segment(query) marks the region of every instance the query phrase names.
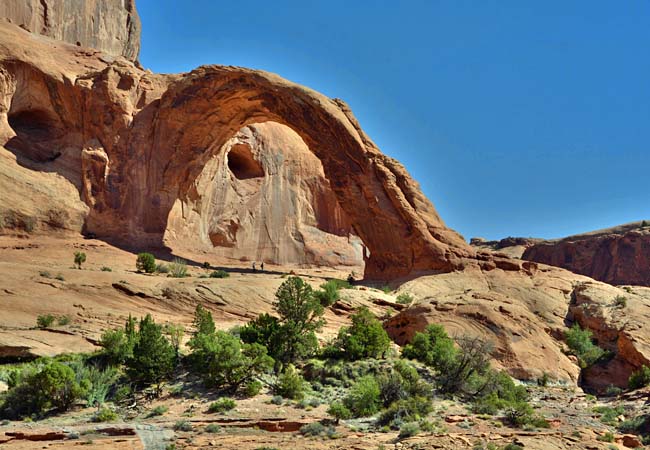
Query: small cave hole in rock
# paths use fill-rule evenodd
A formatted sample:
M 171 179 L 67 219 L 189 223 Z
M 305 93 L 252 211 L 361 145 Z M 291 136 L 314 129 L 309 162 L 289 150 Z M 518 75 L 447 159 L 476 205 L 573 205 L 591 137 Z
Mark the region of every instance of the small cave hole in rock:
M 254 157 L 248 145 L 240 145 L 242 144 L 233 146 L 227 156 L 228 166 L 230 170 L 236 178 L 241 180 L 246 179 L 264 177 L 264 171 L 261 165 Z
M 6 143 L 7 148 L 28 158 L 35 161 L 44 162 L 52 161 L 58 157 L 61 153 L 53 149 L 53 141 L 60 137 L 60 131 L 57 120 L 52 115 L 46 111 L 38 109 L 31 109 L 15 112 L 10 112 L 8 116 L 8 123 L 17 135 Z

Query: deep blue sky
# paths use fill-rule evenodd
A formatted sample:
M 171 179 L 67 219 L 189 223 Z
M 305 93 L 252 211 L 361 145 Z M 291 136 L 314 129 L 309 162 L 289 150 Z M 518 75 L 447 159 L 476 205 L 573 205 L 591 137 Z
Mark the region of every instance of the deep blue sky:
M 650 2 L 481 0 L 363 1 L 289 1 L 137 0 L 143 28 L 141 63 L 156 72 L 186 72 L 201 64 L 224 64 L 264 69 L 349 103 L 365 130 L 384 152 L 400 160 L 420 184 L 447 224 L 467 237 L 499 238 L 509 236 L 558 237 L 650 217 Z

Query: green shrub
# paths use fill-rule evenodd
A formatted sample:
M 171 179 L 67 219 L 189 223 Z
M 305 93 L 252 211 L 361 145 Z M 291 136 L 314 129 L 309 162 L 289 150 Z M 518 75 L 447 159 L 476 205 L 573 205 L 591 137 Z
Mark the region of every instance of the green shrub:
M 278 378 L 277 382 L 273 387 L 274 392 L 283 397 L 295 400 L 299 400 L 304 397 L 305 383 L 303 378 L 297 371 L 293 365 L 289 364 L 282 374 Z
M 211 314 L 199 306 L 195 314 L 195 326 L 197 331 L 187 344 L 192 350 L 190 357 L 194 367 L 203 377 L 205 383 L 210 386 L 219 387 L 226 387 L 234 391 L 257 376 L 270 370 L 273 364 L 273 359 L 267 355 L 267 351 L 264 346 L 256 343 L 250 344 L 242 343 L 239 338 L 223 331 L 216 331 Z
M 605 353 L 605 351 L 592 343 L 592 332 L 587 329 L 582 329 L 576 322 L 571 329 L 565 332 L 565 336 L 566 342 L 572 352 L 579 360 L 581 367 L 585 368 L 592 365 L 602 357 Z
M 92 418 L 92 422 L 109 422 L 114 421 L 118 419 L 117 413 L 110 409 L 106 408 L 101 408 Z
M 598 414 L 600 414 L 600 421 L 606 424 L 613 426 L 617 424 L 618 420 L 618 416 L 624 415 L 625 411 L 624 406 L 611 407 L 603 406 L 593 408 L 593 411 Z
M 396 300 L 398 304 L 404 304 L 402 305 L 410 304 L 414 301 L 414 297 L 410 294 L 405 292 L 398 295 Z
M 39 415 L 52 408 L 62 411 L 68 410 L 75 402 L 85 396 L 87 384 L 80 384 L 77 380 L 74 371 L 67 365 L 60 362 L 48 362 L 39 368 L 34 365 L 30 365 L 18 372 L 13 372 L 8 384 L 10 388 L 5 395 L 4 402 L 1 407 L 0 416 L 7 418 L 20 418 L 33 415 Z
M 244 389 L 244 390 L 246 397 L 254 397 L 258 395 L 261 391 L 262 389 L 262 384 L 260 381 L 254 380 L 250 380 L 245 384 Z
M 37 327 L 40 328 L 47 328 L 51 327 L 56 319 L 55 315 L 50 314 L 47 314 L 43 315 L 39 315 L 37 318 Z
M 171 276 L 175 278 L 183 278 L 188 276 L 187 271 L 187 262 L 180 258 L 174 258 L 173 262 L 169 264 L 170 272 Z
M 417 422 L 410 422 L 408 423 L 404 423 L 400 428 L 398 438 L 403 439 L 417 435 L 420 431 L 420 428 Z
M 378 412 L 380 405 L 380 388 L 375 377 L 367 375 L 358 379 L 358 380 L 351 388 L 344 401 L 345 406 L 351 411 L 354 417 L 363 417 L 370 416 Z
M 282 405 L 284 401 L 283 397 L 279 395 L 274 395 L 269 402 L 275 405 Z
M 71 317 L 68 315 L 61 315 L 63 316 L 59 316 L 57 320 L 57 324 L 60 326 L 65 326 L 70 324 L 71 322 Z
M 42 277 L 47 278 L 51 278 L 51 275 L 49 271 L 40 271 L 39 274 Z
M 280 323 L 279 319 L 268 314 L 262 314 L 239 329 L 239 335 L 243 342 L 250 344 L 259 344 L 266 347 L 270 356 L 276 360 L 280 360 L 283 349 L 282 337 L 284 330 Z
M 216 271 L 212 271 L 209 276 L 211 278 L 227 278 L 230 276 L 229 273 L 223 270 L 214 270 Z
M 310 436 L 315 437 L 325 433 L 327 428 L 319 422 L 314 422 L 302 426 L 300 429 L 300 433 L 305 436 Z
M 86 254 L 83 252 L 75 252 L 74 255 L 74 264 L 78 267 L 76 268 L 81 269 L 82 264 L 86 261 Z
M 621 308 L 625 308 L 627 305 L 627 298 L 624 296 L 619 295 L 615 297 L 613 303 L 615 307 Z
M 432 390 L 430 385 L 421 379 L 416 369 L 403 360 L 397 360 L 389 371 L 384 371 L 376 378 L 380 388 L 380 396 L 383 406 L 388 407 L 394 402 L 410 398 L 418 400 L 423 399 L 427 401 L 432 397 Z M 416 410 L 420 411 L 419 406 Z
M 83 379 L 87 384 L 87 390 L 85 394 L 87 405 L 91 406 L 101 406 L 105 401 L 109 393 L 114 387 L 120 375 L 116 368 L 108 367 L 103 371 L 93 366 L 87 367 L 83 370 L 77 369 L 77 379 Z
M 118 366 L 122 364 L 133 355 L 133 349 L 137 335 L 134 328 L 134 319 L 130 317 L 127 321 L 126 330 L 108 330 L 103 333 L 100 340 L 100 345 L 103 349 L 102 353 L 110 364 Z
M 352 361 L 367 358 L 382 358 L 390 346 L 390 339 L 383 327 L 381 323 L 366 307 L 361 307 L 352 316 L 352 327 L 341 327 L 334 345 L 340 349 L 339 356 Z
M 138 254 L 136 262 L 136 268 L 138 272 L 153 273 L 156 271 L 156 263 L 154 255 L 150 253 L 143 252 Z
M 159 416 L 161 416 L 168 412 L 168 407 L 163 405 L 158 405 L 160 406 L 157 406 L 148 412 L 147 417 L 149 418 Z
M 452 365 L 456 357 L 457 352 L 453 341 L 447 334 L 445 330 L 441 325 L 434 324 L 426 327 L 425 332 L 417 332 L 411 342 L 404 347 L 402 351 L 402 356 L 409 359 L 415 359 L 441 372 L 448 370 Z
M 614 438 L 615 438 L 614 434 L 611 432 L 606 432 L 606 433 L 602 435 L 597 437 L 597 440 L 603 442 L 614 442 Z
M 55 278 L 56 280 L 61 281 L 65 281 L 65 279 L 63 275 L 61 274 L 57 274 Z
M 328 307 L 337 302 L 340 298 L 339 290 L 339 286 L 336 281 L 330 280 L 325 283 L 320 285 L 320 290 L 313 293 L 318 300 L 323 307 Z
M 611 384 L 609 385 L 608 385 L 605 391 L 605 395 L 611 397 L 615 397 L 619 395 L 623 392 L 622 388 Z
M 528 424 L 532 420 L 533 414 L 533 409 L 527 402 L 521 401 L 511 403 L 505 408 L 504 412 L 504 416 L 507 422 L 512 425 L 519 427 Z
M 202 268 L 207 269 L 205 270 L 209 270 L 211 267 L 210 263 L 206 261 L 202 264 Z
M 157 273 L 164 274 L 168 274 L 170 271 L 170 267 L 166 264 L 162 263 L 158 263 L 157 265 L 156 263 L 155 272 Z
M 505 445 L 502 450 L 524 450 L 524 447 L 521 446 L 513 443 L 508 443 L 510 444 Z
M 537 380 L 537 385 L 541 387 L 545 387 L 549 384 L 550 378 L 549 374 L 546 372 L 544 372 L 541 377 L 540 376 Z
M 222 431 L 222 428 L 217 424 L 209 424 L 205 427 L 205 431 L 208 433 L 218 433 Z
M 650 366 L 644 365 L 639 370 L 632 373 L 628 381 L 628 385 L 630 389 L 638 389 L 650 385 Z
M 189 432 L 193 430 L 193 426 L 192 425 L 189 421 L 185 420 L 180 420 L 175 423 L 173 429 L 176 431 L 180 431 Z
M 338 424 L 340 420 L 346 420 L 352 418 L 352 413 L 343 403 L 338 401 L 333 401 L 329 406 L 327 413 L 334 418 L 337 424 Z
M 112 272 L 112 269 L 110 267 L 106 266 L 102 266 L 100 270 L 104 272 Z
M 382 411 L 377 421 L 379 425 L 389 426 L 393 428 L 399 428 L 404 423 L 417 420 L 425 416 L 431 412 L 433 408 L 431 400 L 428 398 L 418 396 L 398 400 L 390 404 L 390 406 Z
M 235 408 L 236 406 L 235 401 L 229 398 L 223 398 L 211 403 L 208 408 L 208 413 L 218 413 L 222 414 Z

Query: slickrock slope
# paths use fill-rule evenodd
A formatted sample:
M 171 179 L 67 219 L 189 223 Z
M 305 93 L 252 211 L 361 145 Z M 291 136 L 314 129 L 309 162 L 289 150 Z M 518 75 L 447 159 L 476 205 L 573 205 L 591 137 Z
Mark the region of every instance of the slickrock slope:
M 82 47 L 91 47 L 115 56 L 123 56 L 129 60 L 136 61 L 140 50 L 140 35 L 141 27 L 134 0 L 3 0 L 0 4 L 0 17 L 31 32 Z
M 618 227 L 570 237 L 553 241 L 546 241 L 533 245 L 526 249 L 522 256 L 523 259 L 554 265 L 615 285 L 633 285 L 650 286 L 650 227 L 642 227 L 642 222 L 636 222 Z
M 607 386 L 627 387 L 627 381 L 631 373 L 650 363 L 650 336 L 645 325 L 650 319 L 650 289 L 641 287 L 629 287 L 622 289 L 573 274 L 565 270 L 530 262 L 520 262 L 520 271 L 506 266 L 494 269 L 468 269 L 462 272 L 420 277 L 401 286 L 399 292 L 409 292 L 417 299 L 412 306 L 389 319 L 384 325 L 398 344 L 408 342 L 417 331 L 421 331 L 430 323 L 441 323 L 453 335 L 480 336 L 493 343 L 495 362 L 516 378 L 533 380 L 546 372 L 554 379 L 580 383 L 583 387 L 603 392 Z M 563 342 L 565 330 L 575 323 L 592 331 L 597 345 L 611 352 L 611 358 L 584 371 L 580 380 L 580 371 L 575 358 L 566 354 L 568 349 Z M 617 306 L 616 297 L 625 298 L 626 306 Z
M 369 250 L 364 273 L 370 279 L 389 279 L 433 271 L 449 271 L 463 266 L 462 259 L 474 253 L 458 234 L 447 228 L 401 164 L 382 154 L 362 130 L 344 102 L 332 99 L 268 73 L 232 67 L 206 66 L 182 75 L 154 75 L 119 57 L 110 63 L 95 52 L 39 38 L 9 24 L 0 24 L 0 136 L 3 184 L 26 202 L 1 202 L 0 207 L 10 211 L 4 225 L 48 231 L 52 228 L 86 231 L 121 244 L 160 245 L 171 221 L 172 233 L 179 207 L 184 218 L 193 215 L 207 235 L 221 228 L 226 240 L 216 231 L 214 244 L 229 243 L 222 219 L 193 214 L 199 210 L 197 186 L 209 162 L 239 147 L 227 144 L 250 125 L 271 121 L 291 128 L 322 165 L 322 178 L 330 183 L 316 188 L 315 202 L 334 197 L 339 205 L 326 205 L 321 212 L 335 216 L 327 223 L 319 222 L 320 230 L 349 228 Z M 194 246 L 204 249 L 205 239 L 198 242 L 178 242 L 179 247 Z M 249 169 L 230 167 L 231 177 L 237 178 L 236 171 Z M 52 197 L 46 208 L 42 198 Z M 251 161 L 239 159 L 244 166 Z

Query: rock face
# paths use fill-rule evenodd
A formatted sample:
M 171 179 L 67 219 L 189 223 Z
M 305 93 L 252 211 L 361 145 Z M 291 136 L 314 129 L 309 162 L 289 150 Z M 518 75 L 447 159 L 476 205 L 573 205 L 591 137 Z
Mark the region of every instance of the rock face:
M 3 0 L 0 4 L 0 17 L 31 32 L 82 47 L 91 47 L 115 56 L 122 56 L 132 61 L 137 61 L 140 48 L 140 21 L 135 6 L 134 0 Z
M 196 182 L 195 195 L 188 197 L 185 202 L 178 199 L 170 212 L 164 239 L 171 245 L 186 244 L 190 251 L 202 243 L 207 254 L 215 254 L 239 260 L 267 261 L 277 264 L 296 263 L 303 264 L 363 266 L 363 242 L 355 236 L 351 225 L 324 175 L 322 164 L 309 150 L 298 134 L 286 126 L 273 122 L 247 125 L 240 130 L 206 164 Z
M 311 260 L 345 260 L 360 253 L 354 235 L 366 246 L 365 276 L 372 279 L 391 279 L 435 271 L 448 271 L 463 267 L 463 258 L 474 253 L 458 234 L 447 228 L 403 167 L 396 161 L 382 154 L 362 130 L 346 105 L 269 73 L 232 67 L 205 66 L 183 75 L 154 75 L 124 60 L 106 61 L 93 52 L 37 38 L 11 24 L 0 25 L 0 142 L 5 186 L 27 202 L 2 205 L 13 216 L 33 218 L 27 228 L 46 229 L 51 222 L 61 224 L 60 228 L 88 232 L 125 245 L 164 245 L 174 245 L 174 234 L 183 228 L 203 230 L 194 240 L 197 250 L 204 250 L 207 236 L 220 254 L 252 253 L 241 244 L 244 235 L 248 239 L 264 230 L 262 215 L 274 210 L 280 201 L 293 201 L 302 233 L 294 233 L 296 226 L 290 224 L 281 233 L 293 233 L 289 240 L 272 251 L 289 255 L 302 245 L 306 249 L 329 248 Z M 258 207 L 270 198 L 255 195 L 250 183 L 276 183 L 268 170 L 280 170 L 277 161 L 256 165 L 236 141 L 268 121 L 293 130 L 299 155 L 308 149 L 312 156 L 309 169 L 287 185 L 301 186 L 302 194 L 287 194 L 262 210 Z M 227 190 L 209 199 L 198 194 L 198 184 L 206 183 L 212 170 L 220 175 L 213 183 L 231 183 Z M 252 217 L 230 224 L 232 213 L 220 214 L 230 202 L 242 202 L 240 210 L 259 208 Z M 59 221 L 44 217 L 42 200 L 48 197 L 41 184 L 60 184 L 47 203 Z M 340 255 L 336 255 L 337 242 L 350 238 L 354 242 Z M 256 237 L 258 243 L 278 242 L 282 236 Z M 191 217 L 190 225 L 178 226 L 178 217 Z M 228 154 L 239 161 L 225 169 Z M 233 248 L 235 226 L 242 234 Z M 259 154 L 282 153 L 258 148 Z M 314 226 L 329 236 L 307 230 Z M 273 142 L 273 135 L 255 142 Z M 288 175 L 298 173 L 293 169 L 281 169 Z
M 568 237 L 557 241 L 546 241 L 535 244 L 526 249 L 521 257 L 525 259 L 553 265 L 615 285 L 635 285 L 650 286 L 650 227 L 643 227 L 641 223 L 633 223 L 618 227 L 586 234 Z
M 650 318 L 650 289 L 642 287 L 622 289 L 575 275 L 562 269 L 529 262 L 522 262 L 519 271 L 509 266 L 474 268 L 459 272 L 421 277 L 403 285 L 399 290 L 411 293 L 417 300 L 412 306 L 387 320 L 385 325 L 390 335 L 400 344 L 410 341 L 416 332 L 424 330 L 429 323 L 441 323 L 452 336 L 468 335 L 479 336 L 494 344 L 493 356 L 497 365 L 505 369 L 516 378 L 533 380 L 546 372 L 554 379 L 579 383 L 590 390 L 604 392 L 609 385 L 626 387 L 630 374 L 644 365 L 650 365 L 650 337 L 645 326 Z M 582 372 L 564 344 L 564 332 L 575 323 L 592 331 L 595 343 L 611 353 L 612 357 Z M 625 306 L 616 303 L 617 296 L 626 298 Z

